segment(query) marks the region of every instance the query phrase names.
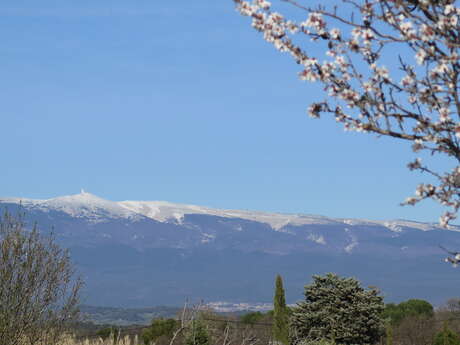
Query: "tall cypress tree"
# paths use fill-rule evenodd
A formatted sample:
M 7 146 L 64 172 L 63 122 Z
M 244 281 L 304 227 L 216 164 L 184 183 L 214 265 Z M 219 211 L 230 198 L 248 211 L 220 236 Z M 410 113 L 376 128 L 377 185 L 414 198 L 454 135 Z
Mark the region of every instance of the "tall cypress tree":
M 275 288 L 274 303 L 274 313 L 273 328 L 272 330 L 274 339 L 286 345 L 290 344 L 289 343 L 289 319 L 288 310 L 286 306 L 282 277 L 278 274 L 276 278 Z

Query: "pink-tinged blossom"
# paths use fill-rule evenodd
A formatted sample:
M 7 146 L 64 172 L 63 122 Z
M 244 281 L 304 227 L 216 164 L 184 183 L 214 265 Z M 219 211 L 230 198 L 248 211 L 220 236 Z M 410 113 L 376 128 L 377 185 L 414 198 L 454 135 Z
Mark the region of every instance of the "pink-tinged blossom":
M 436 24 L 437 28 L 441 30 L 448 29 L 449 29 L 457 25 L 458 21 L 458 19 L 457 15 L 447 16 L 443 15 L 439 15 L 438 17 L 438 21 Z
M 394 14 L 388 11 L 385 11 L 384 15 L 383 16 L 387 22 L 387 23 L 391 25 L 395 25 L 396 23 L 395 16 L 393 15 Z
M 358 27 L 354 27 L 351 31 L 351 33 L 353 37 L 355 40 L 359 39 L 362 35 L 362 29 Z
M 422 40 L 425 41 L 425 42 L 434 40 L 435 36 L 435 30 L 430 26 L 423 24 L 420 27 L 420 35 Z
M 364 40 L 371 40 L 375 38 L 375 34 L 370 29 L 366 29 L 361 32 L 361 35 Z
M 338 28 L 335 28 L 331 29 L 329 33 L 332 39 L 337 40 L 339 40 L 341 36 L 341 33 L 339 29 Z
M 281 52 L 285 52 L 288 51 L 288 50 L 284 42 L 280 39 L 274 39 L 273 42 L 275 48 Z
M 307 68 L 305 69 L 299 73 L 299 77 L 301 80 L 314 82 L 315 81 L 318 79 L 318 74 L 314 72 L 311 68 Z
M 268 1 L 264 0 L 254 0 L 253 2 L 256 7 L 266 10 L 270 9 L 271 5 L 272 4 Z
M 375 91 L 375 88 L 372 83 L 368 82 L 364 82 L 363 85 L 363 89 L 364 87 L 365 92 L 370 92 L 368 93 Z
M 335 63 L 341 67 L 342 68 L 346 68 L 348 65 L 344 56 L 340 55 L 335 58 Z
M 420 48 L 417 52 L 415 56 L 416 60 L 419 65 L 422 65 L 424 63 L 427 56 L 427 55 L 426 51 L 422 48 Z
M 301 24 L 306 27 L 311 27 L 316 29 L 317 30 L 323 29 L 326 25 L 322 15 L 318 13 L 312 12 L 314 13 L 310 13 L 306 21 Z
M 257 12 L 258 8 L 257 6 L 252 5 L 245 1 L 242 1 L 237 8 L 242 15 L 247 16 L 251 16 L 255 13 Z
M 407 75 L 403 77 L 400 83 L 403 87 L 407 87 L 413 85 L 415 81 L 413 77 L 409 75 Z
M 448 108 L 443 108 L 439 109 L 439 118 L 440 122 L 446 122 L 450 120 L 450 116 L 449 115 L 450 113 Z
M 416 139 L 414 142 L 414 144 L 412 146 L 413 151 L 416 152 L 417 152 L 424 148 L 423 141 L 420 139 Z
M 415 29 L 413 28 L 413 24 L 410 22 L 405 22 L 401 24 L 400 25 L 399 27 L 402 32 L 402 34 L 404 38 L 412 41 L 416 39 L 417 37 Z
M 450 5 L 446 5 L 444 10 L 444 14 L 447 16 L 451 14 L 452 14 L 456 13 L 456 9 L 453 5 L 449 4 Z
M 341 92 L 340 97 L 343 99 L 349 102 L 356 102 L 358 99 L 359 101 L 359 95 L 356 91 L 349 89 L 345 89 Z
M 298 25 L 295 23 L 291 21 L 287 21 L 285 25 L 287 29 L 292 34 L 296 34 L 300 30 Z
M 377 67 L 375 70 L 376 74 L 380 77 L 384 79 L 385 79 L 389 80 L 390 78 L 388 69 L 385 67 Z
M 457 218 L 455 214 L 451 212 L 446 212 L 445 214 L 441 216 L 439 221 L 441 226 L 443 227 L 447 227 L 450 221 L 455 219 Z

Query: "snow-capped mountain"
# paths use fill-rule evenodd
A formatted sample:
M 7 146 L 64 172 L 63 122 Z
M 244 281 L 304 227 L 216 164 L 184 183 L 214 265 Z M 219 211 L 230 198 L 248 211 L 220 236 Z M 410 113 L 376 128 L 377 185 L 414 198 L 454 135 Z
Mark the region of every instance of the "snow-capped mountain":
M 54 211 L 60 211 L 67 214 L 72 217 L 83 218 L 87 218 L 97 222 L 110 218 L 119 218 L 135 219 L 139 217 L 138 212 L 134 212 L 118 204 L 118 203 L 103 199 L 92 194 L 82 190 L 80 194 L 59 197 L 43 200 L 12 198 L 0 198 L 0 203 L 12 203 L 22 205 L 25 209 L 38 210 L 45 212 Z
M 397 232 L 406 227 L 425 231 L 432 230 L 441 229 L 438 224 L 425 223 L 403 220 L 381 221 L 374 221 L 358 219 L 335 219 L 322 216 L 297 214 L 270 213 L 258 211 L 234 210 L 225 210 L 193 205 L 181 204 L 159 201 L 125 201 L 117 203 L 132 211 L 162 222 L 172 220 L 181 221 L 185 215 L 192 214 L 197 214 L 210 215 L 228 218 L 238 218 L 268 224 L 273 230 L 279 230 L 286 226 L 298 226 L 314 224 L 332 225 L 345 224 L 353 226 L 363 226 L 367 225 L 376 226 L 383 226 L 393 231 Z M 451 227 L 450 230 L 460 230 L 455 227 Z
M 312 274 L 330 271 L 357 276 L 372 285 L 380 286 L 394 301 L 408 296 L 439 300 L 456 295 L 453 287 L 459 284 L 457 272 L 443 262 L 445 255 L 437 244 L 441 244 L 454 250 L 460 250 L 460 228 L 453 226 L 449 230 L 441 229 L 438 225 L 401 220 L 389 221 L 378 221 L 354 219 L 337 219 L 312 215 L 271 213 L 242 210 L 223 210 L 200 206 L 179 204 L 161 201 L 110 201 L 83 191 L 79 194 L 43 200 L 12 198 L 0 198 L 0 207 L 5 207 L 13 212 L 19 208 L 24 211 L 30 224 L 37 222 L 41 230 L 53 229 L 62 246 L 69 247 L 82 272 L 86 275 L 90 302 L 108 305 L 142 306 L 163 303 L 181 303 L 186 296 L 202 297 L 208 300 L 228 300 L 234 302 L 266 302 L 270 300 L 272 280 L 278 272 L 285 276 L 289 296 L 300 296 L 304 285 Z M 434 283 L 441 281 L 448 285 L 441 289 Z
M 0 203 L 6 203 L 21 204 L 25 209 L 38 210 L 45 212 L 56 211 L 61 211 L 72 217 L 83 218 L 98 222 L 102 222 L 111 219 L 127 219 L 136 220 L 145 217 L 161 222 L 182 222 L 185 216 L 194 214 L 214 216 L 225 218 L 237 218 L 267 224 L 274 230 L 280 230 L 288 226 L 319 225 L 339 225 L 343 224 L 351 226 L 383 226 L 394 232 L 398 232 L 405 228 L 417 229 L 425 231 L 441 229 L 438 224 L 416 222 L 404 220 L 376 221 L 357 219 L 337 219 L 314 215 L 271 213 L 258 211 L 238 210 L 226 210 L 200 206 L 175 203 L 163 201 L 122 201 L 118 202 L 106 200 L 83 190 L 78 194 L 47 199 L 0 198 Z M 453 226 L 449 230 L 460 231 L 457 227 Z

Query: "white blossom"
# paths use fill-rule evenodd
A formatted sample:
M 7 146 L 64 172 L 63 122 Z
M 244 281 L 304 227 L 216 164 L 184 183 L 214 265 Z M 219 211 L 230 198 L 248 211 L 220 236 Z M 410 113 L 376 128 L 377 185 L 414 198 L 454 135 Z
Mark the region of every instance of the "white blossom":
M 407 87 L 413 85 L 415 81 L 413 77 L 409 75 L 407 75 L 403 77 L 400 83 L 402 86 Z
M 444 107 L 440 109 L 439 110 L 439 116 L 440 122 L 446 122 L 450 120 L 450 116 L 449 115 L 450 113 L 448 108 L 444 108 Z
M 423 24 L 422 24 L 420 28 L 420 31 L 421 39 L 426 42 L 428 41 L 432 41 L 435 37 L 435 30 L 431 27 L 427 25 Z
M 423 64 L 427 56 L 426 51 L 422 48 L 420 48 L 417 52 L 415 57 L 418 64 L 421 65 Z
M 271 3 L 269 1 L 263 0 L 253 0 L 254 5 L 262 9 L 267 10 L 271 7 Z

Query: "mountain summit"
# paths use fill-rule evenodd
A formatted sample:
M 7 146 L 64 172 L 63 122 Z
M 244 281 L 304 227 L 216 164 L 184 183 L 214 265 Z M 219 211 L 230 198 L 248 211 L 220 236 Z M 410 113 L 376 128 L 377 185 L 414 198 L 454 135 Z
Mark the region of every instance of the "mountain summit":
M 55 211 L 60 211 L 67 214 L 72 217 L 82 218 L 87 218 L 96 221 L 101 221 L 107 218 L 135 218 L 139 216 L 136 212 L 133 212 L 115 202 L 109 201 L 82 190 L 79 194 L 58 197 L 50 199 L 42 200 L 11 198 L 0 199 L 1 202 L 21 204 L 26 209 L 33 209 L 40 210 L 44 212 Z

